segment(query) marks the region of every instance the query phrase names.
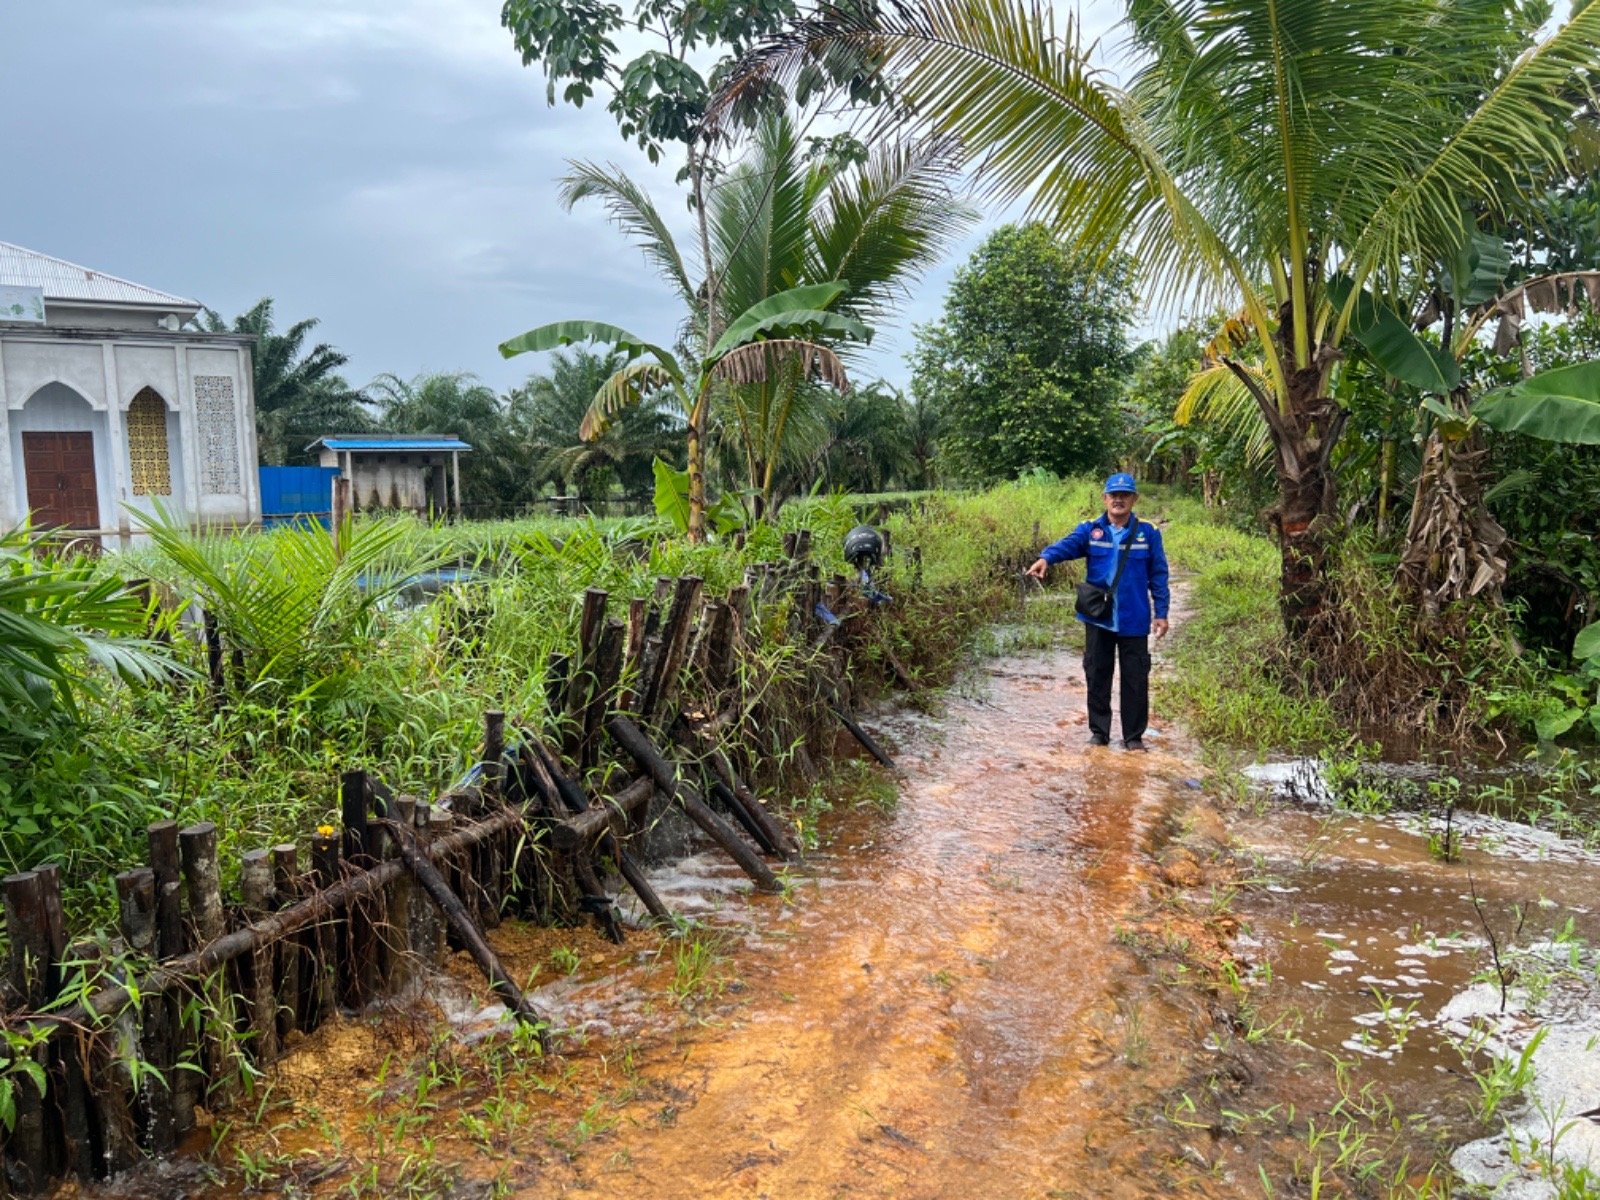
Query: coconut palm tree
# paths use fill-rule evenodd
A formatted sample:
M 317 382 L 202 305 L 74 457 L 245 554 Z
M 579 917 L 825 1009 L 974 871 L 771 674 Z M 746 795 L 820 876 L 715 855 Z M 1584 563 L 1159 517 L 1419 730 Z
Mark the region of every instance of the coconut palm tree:
M 666 223 L 643 190 L 623 173 L 591 164 L 576 164 L 564 182 L 562 201 L 568 208 L 586 199 L 600 200 L 615 223 L 637 242 L 685 307 L 682 336 L 689 345 L 702 339 L 708 291 L 717 309 L 714 327 L 722 329 L 775 294 L 805 285 L 840 284 L 828 309 L 861 325 L 883 321 L 922 271 L 937 261 L 976 217 L 953 192 L 959 163 L 948 138 L 884 145 L 860 163 L 834 157 L 807 158 L 791 117 L 769 112 L 758 121 L 749 155 L 718 180 L 709 200 L 706 242 L 713 267 L 709 286 L 697 280 Z M 780 467 L 811 458 L 828 422 L 824 394 L 803 378 L 802 357 L 792 356 L 742 380 L 720 379 L 712 394 L 722 419 L 724 440 L 736 446 L 759 513 L 769 510 L 777 492 Z M 699 443 L 705 434 L 690 421 L 689 437 Z M 848 359 L 849 348 L 834 337 L 831 345 Z
M 888 320 L 924 270 L 939 261 L 976 219 L 976 213 L 956 197 L 954 180 L 961 164 L 949 139 L 889 142 L 874 149 L 858 165 L 804 156 L 798 131 L 787 113 L 767 113 L 757 124 L 749 154 L 718 185 L 711 202 L 713 254 L 723 266 L 718 295 L 733 308 L 749 304 L 771 288 L 797 282 L 837 280 L 848 286 L 835 309 L 877 326 Z M 780 375 L 747 387 L 728 389 L 723 409 L 729 430 L 742 452 L 758 515 L 772 506 L 780 470 L 788 462 L 812 459 L 842 410 L 838 402 L 788 376 Z
M 1403 295 L 1412 261 L 1437 261 L 1464 240 L 1464 211 L 1502 217 L 1524 183 L 1566 166 L 1569 128 L 1600 55 L 1600 5 L 1574 5 L 1570 15 L 1541 29 L 1544 5 L 1509 6 L 1468 0 L 1128 0 L 1124 11 L 1130 66 L 1118 81 L 1099 69 L 1072 22 L 1059 32 L 1051 8 L 1037 0 L 921 0 L 893 5 L 827 4 L 747 56 L 728 76 L 710 110 L 713 123 L 840 50 L 876 55 L 910 122 L 956 138 L 980 166 L 988 197 L 999 203 L 1021 200 L 1073 242 L 1096 255 L 1128 254 L 1149 299 L 1223 305 L 1239 312 L 1240 339 L 1260 346 L 1259 377 L 1221 348 L 1220 360 L 1256 404 L 1269 431 L 1278 492 L 1275 519 L 1282 552 L 1282 604 L 1287 627 L 1298 636 L 1311 632 L 1327 596 L 1326 553 L 1339 527 L 1330 459 L 1348 417 L 1331 386 L 1366 294 Z

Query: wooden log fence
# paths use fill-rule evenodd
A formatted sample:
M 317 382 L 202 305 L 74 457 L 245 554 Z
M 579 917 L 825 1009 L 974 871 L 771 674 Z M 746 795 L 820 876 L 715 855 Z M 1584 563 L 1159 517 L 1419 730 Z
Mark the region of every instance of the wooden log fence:
M 699 577 L 659 578 L 652 596 L 629 599 L 623 616 L 611 616 L 607 592 L 591 588 L 582 598 L 576 649 L 547 663 L 548 726 L 486 712 L 479 761 L 462 782 L 431 800 L 396 794 L 373 775 L 352 769 L 339 780 L 339 824 L 294 843 L 245 849 L 238 863 L 236 893 L 225 897 L 217 827 L 160 821 L 148 827 L 148 860 L 115 876 L 119 934 L 104 960 L 66 945 L 57 868 L 48 863 L 0 882 L 8 950 L 0 983 L 0 1017 L 13 1059 L 38 1067 L 9 1070 L 15 1120 L 0 1135 L 0 1194 L 38 1195 L 62 1177 L 101 1178 L 147 1156 L 169 1153 L 196 1122 L 196 1109 L 224 1107 L 239 1097 L 242 1079 L 269 1068 L 296 1035 L 405 991 L 454 947 L 470 953 L 515 1018 L 546 1032 L 543 1018 L 499 962 L 483 934 L 507 913 L 543 920 L 571 919 L 586 911 L 606 935 L 621 941 L 627 931 L 604 881 L 618 875 L 654 923 L 674 929 L 674 917 L 650 884 L 636 848 L 654 801 L 679 810 L 746 873 L 759 893 L 783 890 L 769 859 L 793 863 L 801 852 L 795 836 L 767 810 L 746 778 L 772 774 L 727 735 L 769 716 L 744 640 L 757 606 L 787 599 L 801 657 L 794 692 L 812 698 L 807 739 L 834 714 L 883 761 L 888 759 L 848 713 L 837 683 L 851 673 L 850 617 L 867 613 L 837 577 L 825 587 L 809 559 L 811 535 L 786 534 L 787 562 L 754 568 L 725 598 L 709 598 Z M 221 703 L 229 684 L 227 632 L 207 613 L 203 632 L 211 681 Z M 822 635 L 816 605 L 823 596 L 846 623 Z M 607 740 L 626 769 L 603 765 Z M 591 794 L 587 779 L 611 782 Z

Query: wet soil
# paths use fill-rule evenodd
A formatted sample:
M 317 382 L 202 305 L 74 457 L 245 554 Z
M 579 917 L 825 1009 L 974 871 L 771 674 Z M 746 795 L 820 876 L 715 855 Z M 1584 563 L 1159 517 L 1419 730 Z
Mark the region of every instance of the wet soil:
M 1425 830 L 1301 806 L 1220 806 L 1201 787 L 1198 749 L 1159 718 L 1147 755 L 1087 746 L 1081 674 L 1071 651 L 991 659 L 929 715 L 889 714 L 872 723 L 899 756 L 898 802 L 891 811 L 855 805 L 842 785 L 821 825 L 825 839 L 782 897 L 755 897 L 730 864 L 704 853 L 653 873 L 658 891 L 696 926 L 679 940 L 640 931 L 615 948 L 588 931 L 505 925 L 490 938 L 562 1034 L 549 1059 L 507 1039 L 505 1018 L 463 958 L 410 1009 L 337 1023 L 304 1040 L 210 1153 L 126 1179 L 105 1195 L 607 1196 L 823 1198 L 1252 1196 L 1309 1194 L 1314 1172 L 1323 1195 L 1425 1194 L 1451 1147 L 1471 1137 L 1472 1079 L 1440 1014 L 1485 966 L 1484 921 L 1510 937 L 1573 917 L 1584 936 L 1600 937 L 1593 911 L 1583 906 L 1600 866 L 1577 852 L 1506 853 L 1511 840 L 1482 837 L 1450 865 L 1429 857 Z

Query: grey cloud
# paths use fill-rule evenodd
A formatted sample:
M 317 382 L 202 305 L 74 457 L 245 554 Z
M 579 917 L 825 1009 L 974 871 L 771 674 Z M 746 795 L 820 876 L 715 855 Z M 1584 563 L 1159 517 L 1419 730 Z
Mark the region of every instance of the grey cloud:
M 360 384 L 382 371 L 469 370 L 501 388 L 522 380 L 538 361 L 501 361 L 494 348 L 501 339 L 543 321 L 576 316 L 604 318 L 656 338 L 671 338 L 681 316 L 670 292 L 593 205 L 565 214 L 556 203 L 557 179 L 572 156 L 616 163 L 649 185 L 669 220 L 688 237 L 690 224 L 672 164 L 654 167 L 619 137 L 600 100 L 582 109 L 547 107 L 542 73 L 522 67 L 498 20 L 499 0 L 104 0 L 100 3 L 12 4 L 0 11 L 0 136 L 8 150 L 0 237 L 195 298 L 230 314 L 272 294 L 284 319 L 320 316 L 320 335 L 351 354 L 349 376 Z M 919 286 L 897 330 L 882 330 L 863 367 L 902 383 L 910 323 L 936 316 L 953 263 Z

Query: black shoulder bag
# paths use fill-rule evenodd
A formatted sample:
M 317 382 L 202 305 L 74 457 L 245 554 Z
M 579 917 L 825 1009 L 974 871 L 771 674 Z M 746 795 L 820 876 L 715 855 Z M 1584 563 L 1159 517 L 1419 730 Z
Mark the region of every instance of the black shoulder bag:
M 1109 585 L 1093 583 L 1086 580 L 1077 584 L 1075 606 L 1077 613 L 1092 621 L 1101 622 L 1108 620 L 1112 616 L 1115 594 L 1137 532 L 1138 522 L 1135 518 L 1126 533 L 1118 554 L 1118 563 Z

